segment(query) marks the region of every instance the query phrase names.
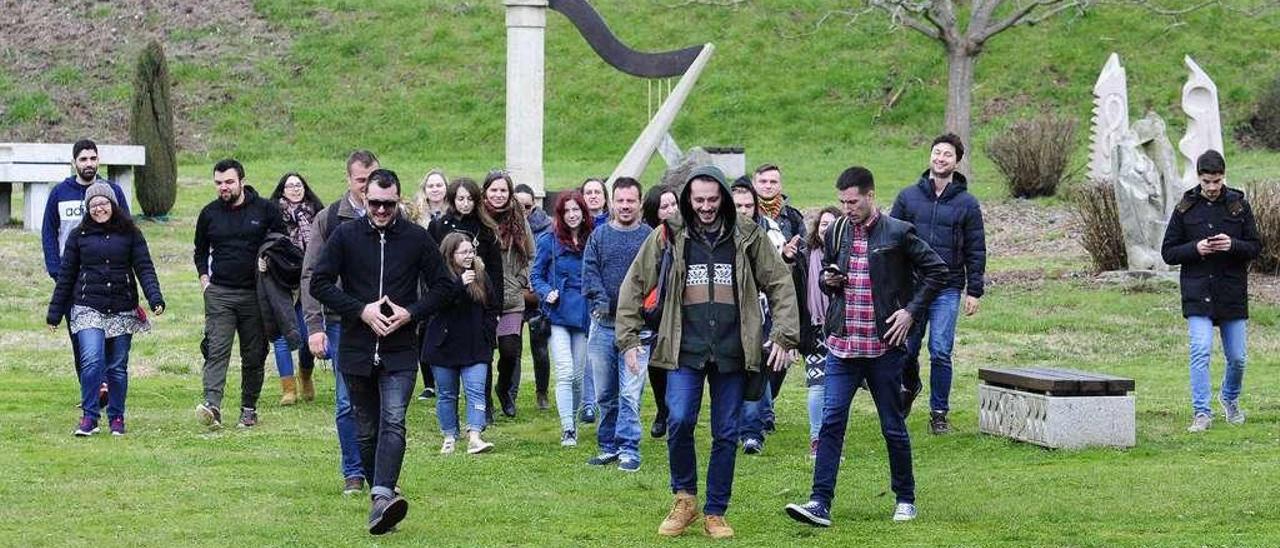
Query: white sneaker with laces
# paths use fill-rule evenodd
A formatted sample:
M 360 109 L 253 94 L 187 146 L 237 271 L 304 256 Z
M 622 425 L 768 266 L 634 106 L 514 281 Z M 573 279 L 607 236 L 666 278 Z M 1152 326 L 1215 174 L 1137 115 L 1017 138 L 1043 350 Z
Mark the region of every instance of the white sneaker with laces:
M 454 453 L 456 444 L 456 439 L 452 437 L 446 437 L 443 441 L 440 451 L 441 454 L 450 454 Z
M 917 515 L 916 505 L 909 503 L 898 503 L 895 508 L 895 511 L 893 515 L 893 521 L 909 521 L 915 519 Z

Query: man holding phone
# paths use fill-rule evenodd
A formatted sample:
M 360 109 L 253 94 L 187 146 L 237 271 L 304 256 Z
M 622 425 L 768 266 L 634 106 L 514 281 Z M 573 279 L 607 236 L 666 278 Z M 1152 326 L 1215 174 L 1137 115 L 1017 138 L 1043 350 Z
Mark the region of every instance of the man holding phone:
M 831 297 L 823 324 L 828 352 L 825 368 L 823 418 L 820 431 L 810 500 L 803 504 L 788 504 L 785 509 L 789 516 L 801 522 L 824 527 L 831 525 L 830 512 L 852 398 L 864 379 L 875 404 L 888 450 L 892 488 L 896 495 L 895 521 L 913 520 L 916 515 L 910 441 L 902 411 L 900 392 L 905 354 L 904 347 L 915 318 L 922 318 L 936 294 L 946 283 L 948 266 L 916 233 L 912 224 L 881 214 L 875 207 L 874 179 L 869 169 L 851 166 L 838 177 L 836 187 L 844 216 L 833 223 L 826 233 L 821 288 Z
M 1181 265 L 1180 280 L 1183 314 L 1188 323 L 1191 389 L 1193 420 L 1187 431 L 1195 433 L 1205 431 L 1213 424 L 1210 405 L 1211 387 L 1209 365 L 1214 326 L 1218 327 L 1226 360 L 1226 368 L 1220 390 L 1219 400 L 1228 424 L 1242 424 L 1246 418 L 1237 401 L 1241 392 L 1246 358 L 1246 324 L 1248 316 L 1248 266 L 1262 248 L 1253 213 L 1242 192 L 1225 186 L 1225 161 L 1219 152 L 1209 149 L 1197 159 L 1198 186 L 1187 191 L 1172 213 L 1162 245 L 1162 257 L 1169 265 Z

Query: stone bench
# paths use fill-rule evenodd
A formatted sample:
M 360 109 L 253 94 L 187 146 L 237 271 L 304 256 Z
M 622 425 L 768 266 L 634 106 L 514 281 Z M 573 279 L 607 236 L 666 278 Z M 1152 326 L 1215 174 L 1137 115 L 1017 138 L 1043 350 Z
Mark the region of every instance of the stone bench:
M 53 187 L 74 172 L 71 143 L 0 143 L 0 226 L 8 224 L 12 216 L 11 203 L 14 187 L 22 185 L 24 203 L 22 216 L 23 228 L 33 232 L 41 232 L 46 203 Z M 121 186 L 132 211 L 138 212 L 132 186 L 133 168 L 145 165 L 145 150 L 143 146 L 127 145 L 99 145 L 99 175 L 115 182 Z
M 1029 367 L 1009 369 L 979 369 L 979 430 L 983 433 L 1001 436 L 1052 448 L 1079 448 L 1088 446 L 1131 447 L 1136 444 L 1135 380 L 1091 372 L 1054 368 Z

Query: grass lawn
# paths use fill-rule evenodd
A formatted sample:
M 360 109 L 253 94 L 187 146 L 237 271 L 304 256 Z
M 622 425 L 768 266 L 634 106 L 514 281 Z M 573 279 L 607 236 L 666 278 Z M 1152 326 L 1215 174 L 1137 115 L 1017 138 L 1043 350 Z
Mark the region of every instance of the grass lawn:
M 1056 275 L 1072 262 L 1004 257 L 992 261 L 993 270 L 1033 271 L 1038 265 L 1055 275 L 992 286 L 978 316 L 960 320 L 952 403 L 955 434 L 942 438 L 927 436 L 925 412 L 911 415 L 920 518 L 909 524 L 893 524 L 884 445 L 868 397 L 856 398 L 831 530 L 816 530 L 793 523 L 782 512 L 783 504 L 805 500 L 811 478 L 802 375 L 792 374 L 778 403 L 779 428 L 760 457 L 739 457 L 735 494 L 728 518 L 743 545 L 844 545 L 862 541 L 892 544 L 1029 545 L 1270 545 L 1280 538 L 1274 496 L 1280 452 L 1280 382 L 1273 373 L 1278 364 L 1280 307 L 1255 304 L 1250 329 L 1250 357 L 1244 401 L 1249 423 L 1234 428 L 1221 422 L 1204 435 L 1190 436 L 1184 330 L 1174 285 L 1101 286 Z M 39 259 L 38 238 L 14 228 L 0 230 L 0 444 L 6 461 L 0 484 L 0 546 L 345 545 L 373 543 L 363 530 L 368 500 L 340 496 L 331 375 L 320 370 L 316 402 L 281 409 L 275 373 L 267 374 L 259 428 L 211 433 L 196 425 L 191 409 L 200 397 L 198 342 L 202 325 L 197 286 L 190 264 L 191 227 L 197 209 L 213 195 L 202 166 L 186 167 L 174 223 L 144 223 L 169 306 L 153 332 L 134 337 L 127 438 L 70 436 L 78 414 L 66 335 L 42 327 L 50 286 Z M 642 444 L 644 467 L 635 475 L 588 468 L 595 428 L 581 427 L 582 446 L 561 449 L 555 413 L 534 411 L 528 360 L 518 419 L 501 419 L 488 435 L 498 450 L 484 456 L 440 455 L 434 405 L 412 404 L 402 485 L 413 506 L 399 533 L 376 540 L 383 545 L 638 545 L 660 542 L 654 531 L 670 503 L 664 443 L 647 438 Z M 1138 446 L 1130 450 L 1052 451 L 977 434 L 976 399 L 977 367 L 1054 364 L 1130 376 L 1137 380 Z M 700 463 L 707 462 L 706 426 L 698 432 Z M 337 177 L 320 184 L 325 198 L 338 193 Z M 282 165 L 249 165 L 250 174 L 281 171 Z M 702 544 L 693 532 L 675 543 Z M 652 418 L 653 406 L 647 393 L 643 414 Z M 1215 379 L 1221 374 L 1221 355 L 1214 356 Z

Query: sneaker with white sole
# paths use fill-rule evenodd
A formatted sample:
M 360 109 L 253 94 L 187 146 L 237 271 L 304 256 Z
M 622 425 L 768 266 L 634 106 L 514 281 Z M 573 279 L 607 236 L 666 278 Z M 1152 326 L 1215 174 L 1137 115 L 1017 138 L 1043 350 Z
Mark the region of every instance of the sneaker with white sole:
M 799 522 L 821 527 L 831 527 L 830 513 L 827 506 L 817 501 L 811 500 L 802 505 L 792 504 L 786 505 L 785 510 L 788 515 L 793 519 Z
M 917 515 L 917 510 L 915 505 L 911 503 L 897 503 L 892 519 L 895 521 L 909 521 L 915 519 Z
M 87 437 L 97 433 L 99 429 L 97 420 L 87 417 L 83 417 L 79 422 L 77 429 L 73 432 L 74 436 L 81 437 Z
M 571 430 L 567 430 L 562 433 L 561 443 L 560 441 L 561 447 L 573 447 L 577 446 L 577 436 L 575 431 Z
M 195 409 L 197 420 L 202 424 L 216 430 L 222 427 L 220 409 L 216 406 L 208 402 L 204 402 L 197 405 Z
M 617 466 L 618 470 L 625 472 L 638 472 L 641 463 L 639 459 L 629 458 L 620 458 Z
M 442 445 L 440 449 L 440 454 L 450 454 L 454 453 L 456 444 L 456 439 L 453 437 L 446 437 L 443 441 Z
M 1188 432 L 1195 433 L 1206 431 L 1212 426 L 1212 419 L 1210 415 L 1203 413 L 1197 413 L 1194 417 L 1191 425 L 1187 429 Z
M 493 449 L 494 445 L 477 437 L 469 441 L 467 450 L 468 454 L 477 454 L 489 452 Z
M 1238 400 L 1228 400 L 1220 397 L 1220 403 L 1224 411 L 1225 419 L 1228 423 L 1236 425 L 1245 423 L 1245 414 L 1239 408 Z

